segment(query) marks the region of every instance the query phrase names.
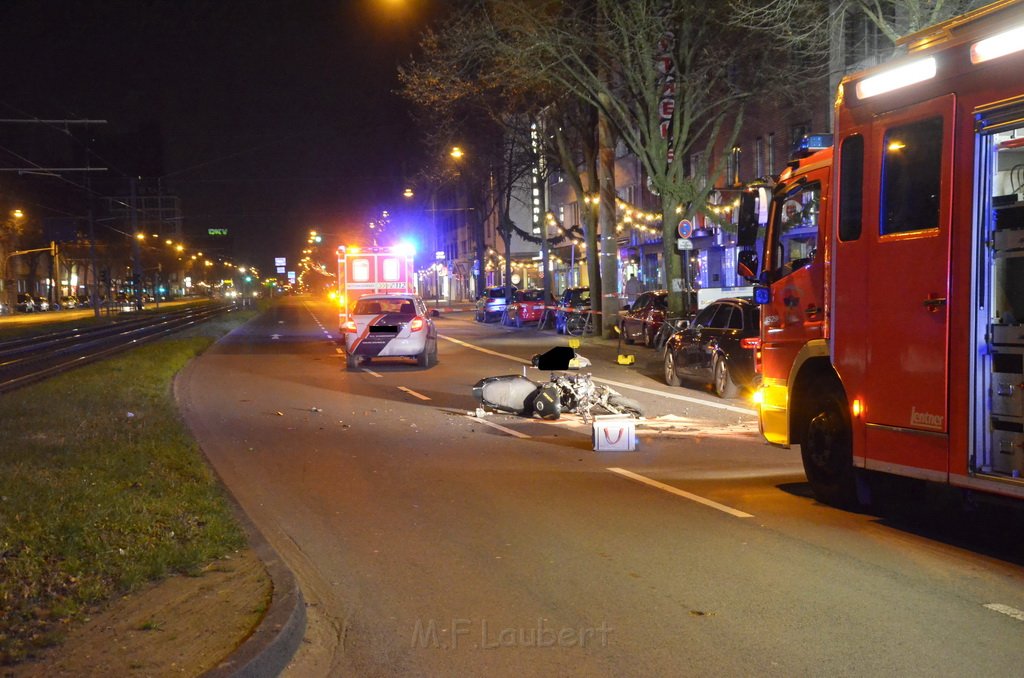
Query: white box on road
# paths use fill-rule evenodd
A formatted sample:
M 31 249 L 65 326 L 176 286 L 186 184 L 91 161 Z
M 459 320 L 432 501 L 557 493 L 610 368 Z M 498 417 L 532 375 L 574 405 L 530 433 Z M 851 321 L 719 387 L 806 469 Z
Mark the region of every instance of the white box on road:
M 595 451 L 632 451 L 636 449 L 635 419 L 620 416 L 622 415 L 599 415 L 594 417 L 593 428 L 593 447 Z

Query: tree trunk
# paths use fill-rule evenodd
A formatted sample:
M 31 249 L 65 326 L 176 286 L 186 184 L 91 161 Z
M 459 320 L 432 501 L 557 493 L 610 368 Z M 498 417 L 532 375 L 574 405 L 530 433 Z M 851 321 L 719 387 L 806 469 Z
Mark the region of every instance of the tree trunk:
M 502 238 L 504 243 L 505 255 L 504 278 L 506 313 L 509 305 L 514 301 L 514 296 L 512 293 L 513 286 L 512 275 L 512 254 L 511 250 L 512 234 L 511 228 L 505 228 L 502 233 Z M 511 220 L 506 213 L 505 218 Z
M 600 285 L 601 335 L 609 338 L 614 336 L 614 329 L 617 323 L 619 309 L 618 288 L 618 249 L 615 231 L 616 193 L 614 170 L 615 156 L 615 143 L 614 132 L 610 121 L 602 110 L 599 114 L 598 125 L 599 146 L 598 177 L 600 187 L 599 218 L 601 237 L 600 268 Z M 588 252 L 588 258 L 596 258 L 597 252 Z M 592 298 L 594 286 L 591 280 Z
M 476 289 L 473 293 L 473 299 L 478 298 L 486 288 L 485 253 L 486 253 L 485 238 L 485 223 L 479 210 L 471 210 L 468 212 L 473 220 L 472 228 L 475 235 L 476 263 L 478 272 L 476 276 Z
M 689 258 L 692 250 L 680 252 L 677 248 L 677 231 L 676 227 L 683 216 L 676 213 L 676 200 L 663 194 L 662 203 L 662 212 L 664 216 L 663 233 L 663 254 L 666 285 L 669 291 L 668 300 L 668 308 L 670 315 L 680 317 L 690 315 L 692 303 L 691 286 L 688 275 L 683 275 L 688 267 L 683 264 L 683 257 Z

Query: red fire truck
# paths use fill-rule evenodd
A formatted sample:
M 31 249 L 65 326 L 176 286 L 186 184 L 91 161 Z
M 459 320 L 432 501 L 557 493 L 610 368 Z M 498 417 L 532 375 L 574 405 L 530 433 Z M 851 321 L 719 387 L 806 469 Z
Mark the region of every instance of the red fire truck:
M 964 489 L 1024 498 L 1024 88 L 1024 0 L 1003 0 L 905 38 L 908 53 L 898 60 L 843 79 L 837 94 L 833 145 L 793 161 L 774 186 L 760 263 L 753 249 L 741 251 L 738 268 L 756 283 L 755 297 L 762 306 L 759 406 L 760 431 L 769 442 L 785 446 L 799 443 L 808 480 L 819 500 L 842 506 L 856 501 L 855 470 L 865 469 L 941 483 Z M 758 232 L 749 195 L 741 207 L 740 246 L 752 247 Z
M 387 247 L 350 247 L 340 246 L 338 250 L 338 298 L 342 322 L 359 297 L 369 294 L 396 293 L 415 293 L 414 252 L 409 248 L 403 246 Z

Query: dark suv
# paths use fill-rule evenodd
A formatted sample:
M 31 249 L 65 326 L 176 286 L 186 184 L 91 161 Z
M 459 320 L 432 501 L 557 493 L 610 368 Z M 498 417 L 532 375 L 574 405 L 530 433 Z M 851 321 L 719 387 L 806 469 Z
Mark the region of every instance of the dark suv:
M 700 311 L 689 326 L 673 335 L 666 344 L 664 367 L 664 379 L 669 386 L 680 386 L 683 379 L 691 379 L 711 386 L 718 397 L 733 397 L 743 388 L 756 387 L 755 353 L 759 347 L 760 335 L 759 307 L 749 299 L 729 298 L 715 301 Z
M 555 328 L 557 334 L 565 334 L 567 330 L 567 323 L 570 317 L 578 316 L 579 311 L 589 310 L 591 305 L 589 287 L 566 288 L 559 300 L 555 316 Z

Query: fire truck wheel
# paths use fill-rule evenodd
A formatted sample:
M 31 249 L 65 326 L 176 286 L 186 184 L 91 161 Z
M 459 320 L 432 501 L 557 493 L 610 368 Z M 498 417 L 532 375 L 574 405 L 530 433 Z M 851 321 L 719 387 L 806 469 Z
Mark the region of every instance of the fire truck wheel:
M 848 507 L 856 502 L 856 486 L 852 458 L 851 430 L 844 399 L 833 392 L 823 398 L 817 412 L 810 420 L 801 445 L 801 453 L 806 475 L 816 498 L 823 503 L 840 507 Z
M 713 388 L 716 395 L 721 398 L 731 398 L 736 397 L 739 389 L 733 380 L 727 363 L 723 356 L 719 355 L 715 361 L 713 371 Z
M 348 369 L 354 369 L 358 367 L 361 362 L 358 356 L 349 354 L 346 354 L 346 365 Z
M 664 376 L 666 384 L 670 386 L 677 387 L 681 386 L 681 380 L 676 371 L 675 359 L 671 349 L 667 349 L 665 353 L 664 370 Z

